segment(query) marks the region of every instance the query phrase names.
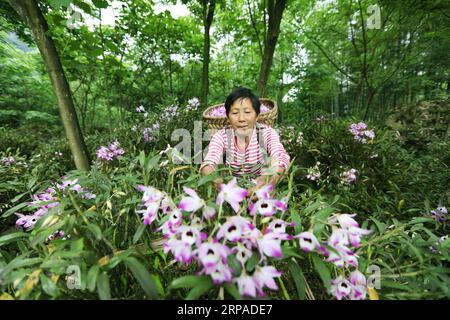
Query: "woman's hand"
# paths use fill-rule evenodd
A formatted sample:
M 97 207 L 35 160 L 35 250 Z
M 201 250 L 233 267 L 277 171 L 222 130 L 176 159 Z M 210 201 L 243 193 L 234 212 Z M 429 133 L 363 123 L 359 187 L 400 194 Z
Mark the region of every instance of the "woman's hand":
M 223 183 L 223 179 L 221 178 L 219 178 L 215 180 L 214 181 L 215 188 L 219 191 L 220 191 L 220 187 Z

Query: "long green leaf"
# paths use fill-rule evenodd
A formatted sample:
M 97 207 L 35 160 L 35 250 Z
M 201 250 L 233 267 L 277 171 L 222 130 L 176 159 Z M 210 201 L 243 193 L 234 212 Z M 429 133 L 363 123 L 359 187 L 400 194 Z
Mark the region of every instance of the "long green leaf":
M 145 231 L 146 225 L 144 224 L 140 224 L 133 237 L 133 244 L 135 244 L 139 241 L 142 236 L 143 232 Z
M 14 233 L 8 234 L 0 237 L 0 246 L 1 246 L 10 242 L 16 239 L 25 237 L 29 237 L 29 234 L 24 232 L 16 232 Z
M 93 265 L 89 270 L 87 276 L 87 287 L 89 291 L 93 292 L 95 289 L 100 269 L 99 265 Z
M 189 276 L 184 276 L 173 280 L 169 287 L 169 288 L 173 289 L 184 288 L 191 288 L 195 286 L 201 279 L 207 277 L 205 276 L 197 276 L 191 275 Z
M 13 214 L 23 208 L 27 206 L 27 203 L 21 203 L 9 209 L 2 214 L 2 217 L 7 217 Z
M 288 264 L 289 269 L 294 280 L 296 287 L 298 295 L 299 300 L 304 300 L 305 298 L 305 282 L 304 277 L 302 271 L 300 267 L 295 261 L 291 260 L 290 260 Z
M 102 272 L 98 277 L 97 284 L 97 291 L 101 300 L 111 300 L 111 296 L 109 278 L 106 272 Z
M 158 290 L 154 280 L 151 275 L 147 270 L 142 263 L 141 263 L 135 258 L 131 257 L 127 257 L 124 261 L 127 266 L 132 272 L 134 276 L 148 296 L 153 299 L 158 299 Z
M 203 278 L 199 281 L 198 282 L 196 286 L 190 290 L 189 294 L 186 296 L 186 300 L 192 300 L 197 299 L 202 295 L 209 291 L 214 285 L 209 277 L 205 278 Z
M 327 288 L 327 291 L 330 287 L 331 283 L 331 277 L 329 269 L 327 267 L 320 257 L 316 255 L 313 255 L 312 258 L 315 268 L 323 282 L 325 287 Z
M 238 300 L 242 300 L 242 297 L 239 292 L 235 284 L 231 283 L 228 283 L 224 285 L 224 287 L 227 291 L 234 299 Z

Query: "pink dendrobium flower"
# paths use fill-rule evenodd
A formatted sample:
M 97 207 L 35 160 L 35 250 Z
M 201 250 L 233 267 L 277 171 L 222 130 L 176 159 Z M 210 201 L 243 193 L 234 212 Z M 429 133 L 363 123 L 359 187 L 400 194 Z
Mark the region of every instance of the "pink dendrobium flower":
M 138 185 L 138 190 L 142 192 L 143 190 L 144 194 L 142 200 L 143 201 L 145 206 L 149 206 L 152 202 L 157 202 L 159 207 L 159 202 L 163 199 L 164 195 L 162 192 L 150 186 L 146 187 L 142 185 Z
M 284 197 L 280 200 L 275 200 L 275 205 L 277 209 L 283 212 L 287 211 L 288 207 L 287 205 L 288 201 L 289 200 L 287 196 L 285 197 Z
M 273 266 L 266 266 L 262 267 L 256 266 L 255 271 L 253 275 L 254 282 L 255 282 L 260 295 L 263 295 L 263 289 L 265 286 L 273 290 L 278 290 L 278 287 L 274 279 L 275 277 L 279 277 L 281 276 L 281 272 L 277 271 Z
M 171 238 L 163 244 L 164 250 L 165 253 L 172 252 L 176 261 L 183 263 L 187 263 L 188 264 L 192 262 L 193 256 L 192 248 L 190 244 L 178 239 L 174 238 Z
M 116 158 L 118 159 L 122 157 L 122 156 L 125 152 L 121 147 L 120 149 L 120 144 L 116 139 L 114 142 L 110 143 L 108 147 L 102 146 L 98 149 L 97 150 L 97 158 L 103 160 L 110 161 Z
M 257 293 L 258 286 L 253 277 L 248 275 L 244 272 L 242 272 L 242 274 L 236 280 L 240 294 L 244 296 L 248 296 L 255 297 Z
M 30 215 L 24 215 L 20 213 L 15 213 L 19 218 L 16 222 L 16 227 L 23 227 L 25 230 L 32 229 L 36 223 L 40 218 L 41 217 L 34 214 Z
M 448 210 L 447 208 L 443 206 L 439 206 L 438 208 L 437 206 L 437 210 L 442 213 L 444 214 L 448 214 Z
M 75 180 L 64 180 L 63 179 L 62 184 L 56 184 L 57 188 L 62 191 L 63 191 L 68 187 L 74 185 L 78 182 L 78 179 L 73 179 Z
M 153 223 L 153 222 L 157 217 L 157 213 L 159 209 L 159 203 L 157 202 L 153 202 L 149 204 L 148 205 L 145 209 L 135 211 L 138 213 L 142 213 L 143 215 L 143 223 L 147 225 L 149 225 Z
M 356 285 L 361 285 L 366 286 L 367 283 L 366 278 L 359 270 L 354 270 L 354 271 L 350 273 L 350 277 L 349 279 L 351 284 Z
M 206 205 L 205 201 L 198 196 L 195 190 L 185 187 L 183 187 L 185 193 L 191 197 L 184 197 L 180 202 L 178 207 L 183 210 L 190 212 L 194 212 L 201 208 L 202 208 L 202 212 L 204 217 L 209 220 L 214 217 L 216 212 L 214 208 Z
M 350 185 L 356 181 L 356 174 L 357 170 L 353 168 L 349 170 L 344 172 L 340 175 L 342 185 L 343 184 Z
M 244 200 L 247 195 L 247 190 L 237 186 L 237 182 L 236 178 L 232 178 L 234 179 L 227 184 L 222 184 L 220 187 L 220 191 L 217 197 L 217 204 L 222 205 L 224 201 L 228 202 L 234 210 L 235 212 L 239 212 L 240 207 L 239 203 Z
M 182 215 L 180 211 L 181 210 L 175 209 L 169 213 L 169 219 L 158 228 L 157 230 L 162 232 L 163 236 L 165 237 L 169 237 L 177 233 L 177 229 L 180 225 L 181 227 L 182 219 Z
M 78 184 L 76 184 L 70 188 L 70 190 L 75 191 L 78 193 L 80 193 L 84 192 L 83 188 Z
M 294 237 L 296 238 L 300 238 L 299 242 L 300 248 L 307 252 L 311 252 L 312 251 L 316 248 L 320 248 L 320 244 L 315 235 L 311 232 L 303 232 L 298 235 Z
M 358 248 L 361 240 L 361 236 L 366 235 L 368 235 L 373 231 L 369 230 L 355 227 L 351 227 L 347 230 L 348 238 L 353 247 Z
M 354 227 L 359 227 L 359 225 L 357 221 L 352 218 L 357 215 L 355 214 L 336 214 L 329 218 L 328 221 L 329 223 L 334 224 L 337 222 L 338 222 L 342 229 L 343 228 L 347 228 L 351 226 Z
M 196 211 L 205 205 L 205 201 L 201 199 L 194 190 L 187 187 L 183 187 L 184 192 L 190 196 L 188 197 L 183 197 L 178 206 L 181 209 L 185 211 L 191 212 L 195 212 Z
M 349 266 L 350 265 L 356 268 L 358 265 L 357 254 L 356 256 L 354 252 L 344 245 L 336 244 L 338 245 L 332 246 L 333 250 L 329 251 L 329 254 L 326 260 L 328 262 L 330 262 L 336 265 L 337 267 L 342 268 L 345 266 Z
M 340 300 L 345 297 L 349 296 L 352 290 L 352 287 L 349 281 L 341 276 L 339 276 L 339 277 L 333 280 L 332 279 L 331 294 L 333 294 L 336 298 L 336 299 Z
M 364 144 L 368 143 L 366 138 L 373 140 L 375 136 L 375 134 L 373 130 L 366 130 L 368 126 L 364 123 L 360 122 L 359 124 L 351 124 L 349 130 L 352 134 L 353 135 L 355 140 Z
M 448 210 L 446 207 L 440 206 L 435 209 L 430 211 L 432 217 L 438 222 L 442 223 L 446 222 L 450 218 L 448 215 Z
M 330 245 L 332 247 L 337 247 L 338 245 L 342 246 L 346 246 L 350 243 L 349 242 L 346 230 L 335 228 L 334 227 L 332 233 L 328 241 L 328 245 Z
M 349 279 L 352 286 L 352 291 L 350 295 L 350 299 L 353 300 L 364 300 L 367 294 L 367 286 L 366 288 L 367 283 L 366 278 L 359 270 L 355 270 L 350 274 L 350 278 Z
M 334 224 L 338 222 L 342 229 L 339 229 L 336 234 L 332 235 L 334 242 L 339 240 L 341 244 L 348 245 L 349 241 L 354 247 L 358 247 L 360 243 L 361 236 L 370 234 L 371 230 L 359 228 L 359 223 L 352 218 L 357 214 L 338 214 L 333 216 L 329 219 L 329 223 Z M 347 240 L 345 241 L 345 237 Z
M 216 213 L 216 212 L 215 208 L 205 205 L 204 207 L 203 205 L 202 211 L 203 217 L 208 220 L 209 220 L 213 219 Z
M 356 285 L 358 286 L 352 285 L 352 290 L 349 296 L 349 299 L 352 300 L 363 300 L 366 298 L 367 292 L 367 288 L 366 286 Z
M 16 159 L 14 157 L 10 156 L 8 157 L 6 157 L 2 158 L 1 163 L 2 161 L 3 165 L 8 166 L 13 164 L 16 163 Z
M 334 264 L 339 268 L 343 268 L 345 264 L 345 262 L 342 256 L 336 252 L 330 251 L 328 256 L 326 260 L 328 262 L 330 262 Z
M 220 239 L 224 238 L 229 241 L 234 242 L 238 241 L 238 240 L 252 228 L 251 222 L 242 217 L 238 216 L 233 216 L 228 218 L 228 219 L 220 228 L 217 234 L 217 238 Z
M 358 260 L 358 256 L 352 252 L 350 253 L 346 253 L 348 254 L 344 255 L 344 260 L 347 267 L 350 266 L 354 266 L 352 267 L 358 268 L 359 265 Z
M 268 184 L 256 190 L 255 193 L 259 200 L 260 199 L 271 199 L 270 194 L 273 190 L 274 188 L 272 184 Z
M 173 201 L 169 196 L 165 195 L 161 201 L 160 208 L 164 214 L 168 214 L 175 210 L 178 211 L 180 211 Z
M 275 214 L 277 209 L 275 205 L 276 200 L 270 199 L 260 199 L 255 203 L 251 203 L 249 206 L 250 215 L 254 216 L 257 212 L 258 213 L 263 216 L 271 216 Z
M 266 233 L 270 233 L 268 232 L 275 233 L 280 233 L 284 234 L 286 231 L 286 227 L 289 226 L 293 226 L 296 224 L 294 223 L 287 223 L 286 221 L 279 219 L 275 219 L 269 224 L 266 230 Z
M 232 270 L 228 265 L 224 264 L 218 264 L 216 270 L 210 274 L 214 284 L 218 285 L 224 282 L 231 282 L 233 277 L 232 272 Z
M 46 241 L 47 243 L 54 240 L 58 238 L 60 238 L 64 237 L 65 234 L 63 230 L 58 230 L 56 231 L 48 237 Z
M 236 246 L 232 248 L 232 252 L 235 254 L 236 258 L 241 264 L 242 267 L 244 267 L 248 259 L 252 256 L 253 252 L 248 248 L 244 245 L 240 243 L 237 243 L 237 246 Z
M 264 260 L 263 254 L 269 257 L 278 258 L 282 258 L 281 240 L 290 240 L 292 237 L 286 234 L 267 233 L 260 237 L 257 241 L 261 256 L 261 260 Z
M 203 242 L 199 247 L 196 253 L 199 260 L 202 263 L 205 273 L 208 274 L 214 273 L 216 271 L 219 264 L 225 264 L 228 256 L 231 250 L 226 246 L 218 242 Z
M 201 226 L 193 225 L 190 226 L 181 226 L 177 229 L 181 235 L 181 241 L 188 243 L 191 247 L 194 243 L 198 246 L 200 245 L 202 240 L 203 236 L 201 232 Z

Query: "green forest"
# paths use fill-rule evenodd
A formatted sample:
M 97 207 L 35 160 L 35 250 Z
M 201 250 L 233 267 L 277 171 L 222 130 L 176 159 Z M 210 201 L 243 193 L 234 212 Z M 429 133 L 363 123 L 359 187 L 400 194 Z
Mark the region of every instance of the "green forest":
M 450 0 L 0 0 L 0 300 L 144 299 L 159 300 L 200 299 L 204 300 L 259 299 L 286 300 L 448 300 L 450 296 L 450 139 Z M 205 176 L 200 169 L 213 134 L 232 122 L 226 100 L 232 91 L 240 87 L 250 88 L 258 99 L 257 120 L 272 130 L 289 156 L 289 164 L 281 173 L 272 169 L 278 155 L 267 147 L 272 165 L 257 179 L 250 175 L 234 176 L 231 166 L 221 165 Z

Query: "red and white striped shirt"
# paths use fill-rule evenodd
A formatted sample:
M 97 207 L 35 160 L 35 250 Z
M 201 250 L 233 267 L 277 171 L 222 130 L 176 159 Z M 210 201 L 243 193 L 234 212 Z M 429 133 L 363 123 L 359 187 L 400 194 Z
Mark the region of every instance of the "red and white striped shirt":
M 271 127 L 267 125 L 257 123 L 253 129 L 252 135 L 248 145 L 244 151 L 238 147 L 234 131 L 230 126 L 225 127 L 213 135 L 209 145 L 207 154 L 199 170 L 208 165 L 216 166 L 223 163 L 225 157 L 226 164 L 230 165 L 234 176 L 242 176 L 243 174 L 254 175 L 260 175 L 263 171 L 262 167 L 270 164 L 270 167 L 280 167 L 287 168 L 290 162 L 290 158 L 280 141 L 278 133 Z M 229 151 L 227 151 L 227 146 L 229 146 Z M 257 138 L 258 132 L 260 139 Z

